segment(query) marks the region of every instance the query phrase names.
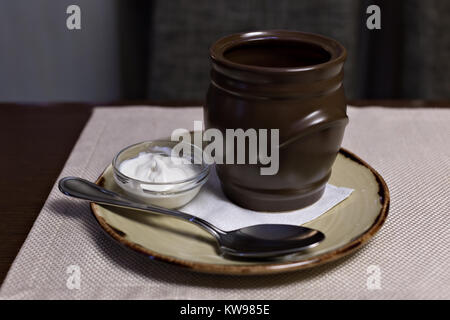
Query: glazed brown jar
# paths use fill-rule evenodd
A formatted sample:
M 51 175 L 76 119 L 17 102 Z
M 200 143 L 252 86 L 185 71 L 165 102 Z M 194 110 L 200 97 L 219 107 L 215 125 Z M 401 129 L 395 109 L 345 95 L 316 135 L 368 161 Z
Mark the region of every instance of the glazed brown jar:
M 335 40 L 320 35 L 284 30 L 276 30 L 235 34 L 225 37 L 214 43 L 210 49 L 212 65 L 211 72 L 211 81 L 204 110 L 205 128 L 217 128 L 225 135 L 225 129 L 279 129 L 279 169 L 276 175 L 260 175 L 260 168 L 265 165 L 257 164 L 220 164 L 216 166 L 223 190 L 229 199 L 243 207 L 259 211 L 283 211 L 301 208 L 316 202 L 322 196 L 331 172 L 331 168 L 339 150 L 348 119 L 346 113 L 346 102 L 343 85 L 343 67 L 346 56 L 346 49 Z

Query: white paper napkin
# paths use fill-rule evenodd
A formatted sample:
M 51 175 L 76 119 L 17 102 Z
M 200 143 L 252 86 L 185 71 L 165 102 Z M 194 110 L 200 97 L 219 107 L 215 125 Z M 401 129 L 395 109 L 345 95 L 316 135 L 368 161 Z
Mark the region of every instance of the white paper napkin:
M 278 224 L 301 225 L 314 219 L 320 216 L 350 196 L 353 190 L 345 187 L 338 187 L 328 184 L 321 199 L 312 205 L 302 209 L 279 213 L 266 213 L 249 210 L 236 205 L 226 198 L 221 189 L 218 177 L 214 169 L 211 172 L 209 179 L 195 199 L 180 210 L 201 218 L 226 231 L 234 230 L 240 228 L 260 224 Z

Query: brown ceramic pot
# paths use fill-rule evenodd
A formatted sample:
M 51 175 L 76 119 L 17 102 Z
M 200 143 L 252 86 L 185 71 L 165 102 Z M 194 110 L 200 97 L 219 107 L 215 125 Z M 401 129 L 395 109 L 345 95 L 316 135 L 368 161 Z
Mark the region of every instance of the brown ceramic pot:
M 348 119 L 346 113 L 346 102 L 343 85 L 343 67 L 346 56 L 346 49 L 336 41 L 319 35 L 292 31 L 276 30 L 235 34 L 222 38 L 212 45 L 210 52 L 212 62 L 211 79 L 204 110 L 205 128 L 218 128 L 225 134 L 225 129 L 279 129 L 280 140 L 279 153 L 279 172 L 275 175 L 261 175 L 259 170 L 262 165 L 238 164 L 227 164 L 217 165 L 217 172 L 226 196 L 240 206 L 259 211 L 283 211 L 301 208 L 316 202 L 322 195 L 331 173 L 331 168 L 339 150 Z

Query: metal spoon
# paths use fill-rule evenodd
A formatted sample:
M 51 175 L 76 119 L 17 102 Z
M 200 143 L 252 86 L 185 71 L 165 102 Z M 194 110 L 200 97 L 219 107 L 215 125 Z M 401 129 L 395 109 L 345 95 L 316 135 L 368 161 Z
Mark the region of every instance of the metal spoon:
M 243 228 L 231 231 L 223 231 L 210 223 L 202 219 L 177 210 L 139 203 L 111 191 L 105 189 L 93 183 L 83 179 L 75 177 L 65 177 L 59 181 L 59 188 L 62 193 L 69 196 L 98 203 L 126 208 L 130 208 L 157 213 L 163 214 L 189 221 L 201 227 L 210 233 L 217 241 L 221 252 L 234 257 L 247 258 L 268 258 L 295 253 L 315 246 L 325 238 L 324 234 L 320 231 L 300 226 L 277 224 L 262 224 Z

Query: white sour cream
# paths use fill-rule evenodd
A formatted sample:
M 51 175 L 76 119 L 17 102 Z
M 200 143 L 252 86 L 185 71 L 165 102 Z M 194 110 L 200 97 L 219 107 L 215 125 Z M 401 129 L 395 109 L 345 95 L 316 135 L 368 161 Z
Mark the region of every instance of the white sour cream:
M 198 170 L 195 165 L 185 158 L 166 155 L 167 154 L 141 152 L 137 157 L 125 160 L 120 164 L 119 169 L 121 173 L 131 178 L 150 183 L 141 185 L 147 190 L 154 191 L 166 191 L 178 189 L 180 187 L 176 185 L 169 185 L 171 183 L 188 179 L 193 177 L 198 174 Z M 167 185 L 152 185 L 151 183 L 170 183 Z

